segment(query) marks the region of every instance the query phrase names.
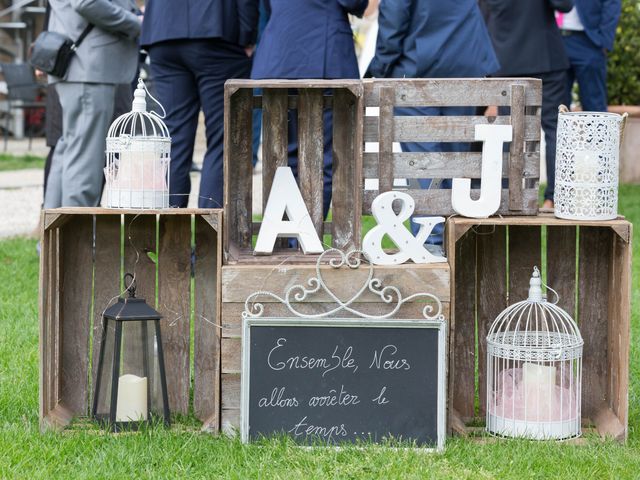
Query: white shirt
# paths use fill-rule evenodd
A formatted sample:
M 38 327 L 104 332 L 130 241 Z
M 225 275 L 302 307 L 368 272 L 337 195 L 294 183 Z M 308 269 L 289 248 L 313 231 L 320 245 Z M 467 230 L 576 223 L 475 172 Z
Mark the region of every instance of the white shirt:
M 580 31 L 584 31 L 584 27 L 579 17 L 576 7 L 574 6 L 571 11 L 563 15 L 562 24 L 562 29 L 565 30 Z

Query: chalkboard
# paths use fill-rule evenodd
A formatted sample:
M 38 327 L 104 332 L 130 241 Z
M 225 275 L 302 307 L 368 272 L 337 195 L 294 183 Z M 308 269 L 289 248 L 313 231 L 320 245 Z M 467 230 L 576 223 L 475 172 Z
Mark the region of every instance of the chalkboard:
M 445 322 L 425 320 L 388 320 L 332 319 L 266 319 L 243 319 L 243 353 L 241 403 L 241 437 L 244 442 L 279 434 L 289 435 L 299 444 L 324 444 L 337 445 L 358 440 L 379 442 L 389 438 L 412 442 L 420 447 L 443 449 L 445 433 Z

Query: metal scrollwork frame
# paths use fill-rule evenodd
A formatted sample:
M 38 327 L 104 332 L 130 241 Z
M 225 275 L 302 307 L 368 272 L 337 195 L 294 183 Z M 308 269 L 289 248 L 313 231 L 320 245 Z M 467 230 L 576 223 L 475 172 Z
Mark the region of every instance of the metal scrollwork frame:
M 268 291 L 257 291 L 247 297 L 242 315 L 243 319 L 263 317 L 264 309 L 264 304 L 256 301 L 260 297 L 269 297 L 274 299 L 287 307 L 290 312 L 297 317 L 311 319 L 325 318 L 341 312 L 347 312 L 358 317 L 375 320 L 390 318 L 398 312 L 402 305 L 418 298 L 432 300 L 422 310 L 423 319 L 445 322 L 445 318 L 442 312 L 442 304 L 439 298 L 433 294 L 427 293 L 416 293 L 404 298 L 398 288 L 394 286 L 383 286 L 382 281 L 374 277 L 373 266 L 368 260 L 366 254 L 361 250 L 353 250 L 347 253 L 337 249 L 328 249 L 320 255 L 316 263 L 316 276 L 308 279 L 306 285 L 300 284 L 294 285 L 287 289 L 283 297 Z M 370 266 L 367 280 L 351 299 L 345 302 L 339 299 L 325 283 L 320 268 L 326 256 L 335 254 L 339 255 L 328 260 L 328 265 L 335 269 L 345 266 L 351 269 L 358 269 L 364 260 Z M 299 311 L 293 304 L 303 302 L 312 295 L 322 290 L 336 303 L 336 307 L 321 313 L 309 314 Z M 352 305 L 367 290 L 381 299 L 384 304 L 394 305 L 393 310 L 381 315 L 370 315 L 355 309 Z

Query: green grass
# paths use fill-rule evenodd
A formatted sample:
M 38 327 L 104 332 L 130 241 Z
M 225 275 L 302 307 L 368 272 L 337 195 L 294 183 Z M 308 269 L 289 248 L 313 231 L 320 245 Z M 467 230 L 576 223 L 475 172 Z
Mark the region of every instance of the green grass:
M 193 427 L 194 419 L 188 419 L 169 430 L 151 430 L 134 434 L 111 435 L 92 428 L 78 428 L 61 433 L 40 433 L 38 427 L 38 315 L 37 311 L 38 263 L 34 239 L 12 239 L 0 242 L 0 478 L 227 478 L 236 479 L 255 478 L 296 479 L 301 478 L 392 479 L 471 478 L 526 478 L 611 479 L 640 478 L 640 350 L 636 342 L 631 342 L 630 434 L 627 445 L 586 437 L 584 446 L 520 441 L 504 441 L 482 444 L 462 439 L 448 439 L 445 453 L 437 455 L 425 454 L 410 449 L 397 451 L 374 446 L 361 448 L 347 447 L 341 450 L 320 448 L 312 450 L 298 448 L 282 438 L 245 446 L 234 440 L 202 433 Z M 620 211 L 636 224 L 640 221 L 640 186 L 622 186 L 620 198 Z M 640 327 L 640 261 L 636 257 L 633 268 L 633 295 L 632 336 L 637 338 Z M 635 241 L 639 240 L 636 228 Z
M 9 154 L 0 154 L 0 171 L 6 171 L 26 169 L 37 168 L 44 168 L 45 162 L 44 158 L 37 156 L 29 155 L 17 156 Z

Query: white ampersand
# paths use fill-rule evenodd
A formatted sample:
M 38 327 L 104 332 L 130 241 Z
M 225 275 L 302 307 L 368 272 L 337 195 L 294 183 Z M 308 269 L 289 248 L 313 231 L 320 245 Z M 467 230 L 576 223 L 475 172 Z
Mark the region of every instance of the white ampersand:
M 410 259 L 417 263 L 430 263 L 447 262 L 445 257 L 433 255 L 424 247 L 424 243 L 435 226 L 445 221 L 443 217 L 426 217 L 414 218 L 413 221 L 421 225 L 419 232 L 415 237 L 404 227 L 403 222 L 410 218 L 415 208 L 413 197 L 405 193 L 395 191 L 383 192 L 372 201 L 372 213 L 378 225 L 372 228 L 365 236 L 363 240 L 363 249 L 371 262 L 377 265 L 399 265 Z M 385 252 L 382 248 L 382 240 L 386 233 L 398 248 L 399 252 L 390 254 Z M 397 199 L 402 204 L 398 216 L 393 212 L 393 204 Z

